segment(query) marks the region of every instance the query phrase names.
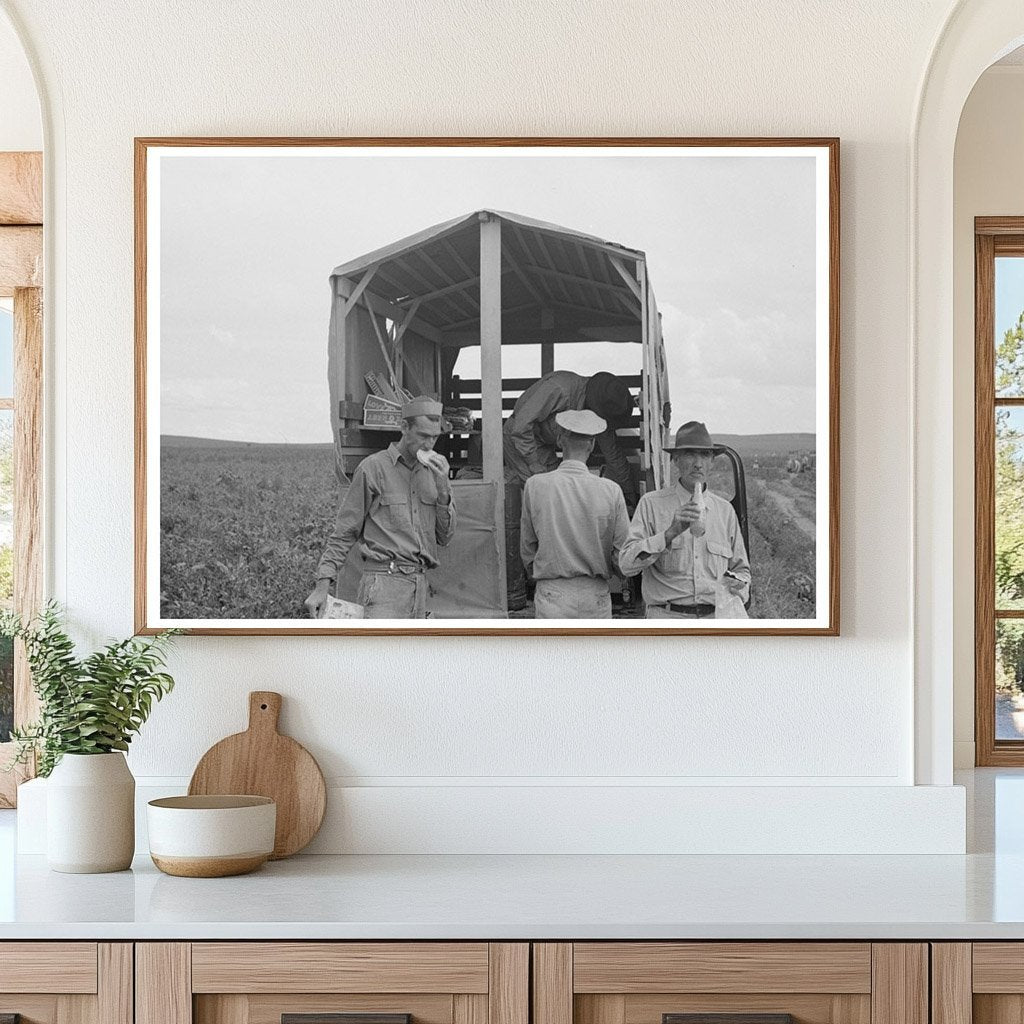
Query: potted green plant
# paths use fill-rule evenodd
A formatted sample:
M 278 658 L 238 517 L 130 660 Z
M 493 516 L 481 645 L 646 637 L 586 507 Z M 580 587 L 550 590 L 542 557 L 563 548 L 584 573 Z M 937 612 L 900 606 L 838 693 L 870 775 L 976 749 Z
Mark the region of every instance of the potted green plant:
M 99 872 L 123 870 L 130 865 L 134 851 L 134 779 L 123 756 L 133 737 L 150 715 L 153 704 L 173 689 L 173 678 L 162 670 L 171 638 L 181 630 L 172 630 L 150 638 L 133 637 L 112 643 L 82 658 L 77 656 L 57 605 L 51 601 L 35 620 L 25 623 L 11 611 L 0 612 L 0 634 L 23 641 L 34 688 L 40 702 L 39 720 L 12 732 L 17 752 L 11 767 L 35 756 L 38 776 L 47 777 L 47 858 L 51 869 L 68 872 Z

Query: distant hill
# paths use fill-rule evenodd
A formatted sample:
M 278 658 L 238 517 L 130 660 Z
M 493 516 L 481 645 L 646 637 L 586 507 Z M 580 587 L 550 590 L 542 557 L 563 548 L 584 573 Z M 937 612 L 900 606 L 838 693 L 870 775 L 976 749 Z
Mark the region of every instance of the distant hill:
M 172 447 L 209 448 L 213 447 L 242 449 L 271 448 L 276 449 L 283 448 L 309 450 L 321 449 L 332 450 L 334 446 L 330 443 L 282 443 L 237 441 L 222 439 L 176 435 L 161 435 L 161 447 Z
M 778 434 L 743 435 L 725 434 L 713 435 L 715 440 L 736 449 L 741 455 L 752 455 L 773 453 L 784 454 L 793 451 L 815 451 L 816 439 L 814 433 L 782 433 Z M 273 449 L 332 450 L 333 446 L 329 443 L 317 444 L 251 442 L 178 435 L 161 435 L 161 446 L 169 448 L 224 448 L 247 449 L 264 448 Z
M 816 447 L 816 438 L 814 433 L 782 433 L 778 434 L 742 435 L 720 434 L 713 435 L 716 441 L 733 448 L 742 455 L 750 454 L 787 453 L 792 451 L 813 452 Z

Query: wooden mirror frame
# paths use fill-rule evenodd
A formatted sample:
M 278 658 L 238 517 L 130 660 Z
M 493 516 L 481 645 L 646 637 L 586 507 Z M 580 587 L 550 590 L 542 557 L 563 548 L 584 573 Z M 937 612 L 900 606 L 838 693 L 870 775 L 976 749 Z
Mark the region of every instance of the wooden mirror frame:
M 42 373 L 43 369 L 42 300 L 43 235 L 42 220 L 42 154 L 37 152 L 0 152 L 0 297 L 14 299 L 13 399 L 0 400 L 0 408 L 14 409 L 14 608 L 23 617 L 31 617 L 41 608 L 43 573 L 42 536 Z M 21 645 L 15 651 L 14 692 L 14 720 L 16 727 L 33 720 L 39 710 Z M 14 807 L 17 785 L 33 774 L 31 764 L 10 772 L 0 771 L 0 807 Z M 9 765 L 15 751 L 14 743 L 0 743 L 0 769 Z

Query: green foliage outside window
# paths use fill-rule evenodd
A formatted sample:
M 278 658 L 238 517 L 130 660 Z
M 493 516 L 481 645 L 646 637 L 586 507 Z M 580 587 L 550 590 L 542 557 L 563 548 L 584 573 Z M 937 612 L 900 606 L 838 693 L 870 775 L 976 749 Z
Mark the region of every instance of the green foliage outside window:
M 1016 621 L 1004 619 L 996 619 L 996 645 L 997 649 L 996 668 L 996 691 L 1006 694 L 1016 692 L 1024 692 L 1024 630 Z
M 1021 421 L 1006 407 L 996 409 L 995 436 L 995 607 L 1003 610 L 1024 608 L 1024 433 L 1021 429 Z M 996 349 L 995 382 L 997 397 L 1024 396 L 1024 311 L 1014 326 L 1008 329 Z M 997 622 L 997 689 L 1024 691 L 1024 631 L 1019 624 L 1004 620 Z

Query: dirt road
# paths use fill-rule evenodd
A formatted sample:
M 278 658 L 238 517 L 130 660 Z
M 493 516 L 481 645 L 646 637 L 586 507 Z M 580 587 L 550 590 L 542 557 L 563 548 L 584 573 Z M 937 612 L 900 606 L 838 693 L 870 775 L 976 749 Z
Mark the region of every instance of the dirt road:
M 788 519 L 810 539 L 814 540 L 816 536 L 815 524 L 812 520 L 798 512 L 796 502 L 797 489 L 787 480 L 777 480 L 766 484 L 768 492 L 777 505 L 784 516 Z

